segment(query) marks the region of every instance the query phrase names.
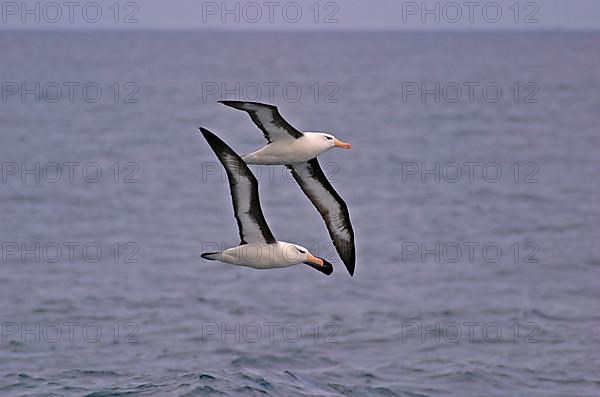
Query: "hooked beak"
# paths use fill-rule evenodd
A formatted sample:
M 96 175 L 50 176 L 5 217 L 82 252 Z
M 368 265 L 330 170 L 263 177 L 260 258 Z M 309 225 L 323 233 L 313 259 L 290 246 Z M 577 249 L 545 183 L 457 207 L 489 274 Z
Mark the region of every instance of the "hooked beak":
M 308 262 L 319 266 L 323 266 L 324 263 L 322 259 L 314 256 L 310 254 L 308 254 Z
M 309 253 L 307 258 L 308 262 L 304 262 L 307 264 L 317 270 L 327 275 L 331 275 L 333 271 L 333 267 L 332 264 L 321 258 L 316 257 L 310 254 Z
M 349 143 L 346 143 L 341 141 L 337 139 L 334 139 L 334 144 L 337 148 L 338 147 L 346 149 L 351 149 L 352 147 L 353 146 Z

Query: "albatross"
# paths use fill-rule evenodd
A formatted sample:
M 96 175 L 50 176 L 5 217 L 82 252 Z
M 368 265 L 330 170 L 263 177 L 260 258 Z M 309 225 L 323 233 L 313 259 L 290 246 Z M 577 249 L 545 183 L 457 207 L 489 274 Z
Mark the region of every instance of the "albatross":
M 268 144 L 255 152 L 242 156 L 246 164 L 269 165 L 286 165 L 294 163 L 304 163 L 335 147 L 351 149 L 352 145 L 339 140 L 329 133 L 317 132 L 301 132 L 289 124 L 280 114 L 276 106 L 255 102 L 233 101 L 218 101 L 226 106 L 245 111 L 249 114 L 253 122 L 261 129 Z
M 355 273 L 355 256 L 354 233 L 350 220 L 349 212 L 346 204 L 327 179 L 318 162 L 317 156 L 335 147 L 350 149 L 351 144 L 340 141 L 331 134 L 319 132 L 301 132 L 288 123 L 281 115 L 276 106 L 257 102 L 237 101 L 218 101 L 224 105 L 247 112 L 258 128 L 259 128 L 269 144 L 254 152 L 241 157 L 248 164 L 273 165 L 285 165 L 291 172 L 293 177 L 318 211 L 323 219 L 336 249 L 351 276 Z
M 209 260 L 216 260 L 230 264 L 261 269 L 279 268 L 291 266 L 303 263 L 327 275 L 333 272 L 333 265 L 322 258 L 314 256 L 306 248 L 296 244 L 276 240 L 271 231 L 264 217 L 260 204 L 257 180 L 242 158 L 218 137 L 207 129 L 201 127 L 200 130 L 219 160 L 225 168 L 229 183 L 234 211 L 239 231 L 240 245 L 218 252 L 209 252 L 201 254 L 202 258 Z

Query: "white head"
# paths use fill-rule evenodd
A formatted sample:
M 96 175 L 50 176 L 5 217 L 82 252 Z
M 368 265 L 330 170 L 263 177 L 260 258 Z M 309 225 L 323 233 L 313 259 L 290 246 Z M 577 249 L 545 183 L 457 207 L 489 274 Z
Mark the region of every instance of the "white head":
M 309 133 L 313 142 L 317 145 L 323 148 L 323 151 L 325 151 L 335 147 L 346 149 L 351 149 L 352 145 L 350 143 L 346 143 L 339 140 L 332 135 L 328 133 L 316 132 L 312 132 L 314 133 Z
M 304 263 L 328 275 L 333 271 L 333 265 L 324 259 L 311 254 L 309 250 L 302 246 L 290 243 L 283 243 L 284 253 L 284 261 L 296 264 Z

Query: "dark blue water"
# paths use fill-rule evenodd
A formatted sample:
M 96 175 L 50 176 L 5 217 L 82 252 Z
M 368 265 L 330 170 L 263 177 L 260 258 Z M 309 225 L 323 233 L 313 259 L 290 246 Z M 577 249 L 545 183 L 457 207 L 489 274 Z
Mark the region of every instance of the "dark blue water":
M 2 33 L 0 37 L 2 96 L 0 111 L 2 181 L 0 185 L 2 261 L 0 265 L 0 395 L 61 395 L 482 396 L 594 396 L 600 389 L 600 316 L 598 312 L 600 266 L 599 197 L 600 34 L 399 34 L 35 33 Z M 200 252 L 239 243 L 228 188 L 215 157 L 197 131 L 198 125 L 211 129 L 242 154 L 262 146 L 264 140 L 247 116 L 215 101 L 246 97 L 278 104 L 285 117 L 301 130 L 326 130 L 355 145 L 352 151 L 331 151 L 320 158 L 335 187 L 348 202 L 357 240 L 357 273 L 350 279 L 332 248 L 319 216 L 281 167 L 252 167 L 259 175 L 263 209 L 276 238 L 301 244 L 337 265 L 329 278 L 307 267 L 260 271 L 200 260 Z

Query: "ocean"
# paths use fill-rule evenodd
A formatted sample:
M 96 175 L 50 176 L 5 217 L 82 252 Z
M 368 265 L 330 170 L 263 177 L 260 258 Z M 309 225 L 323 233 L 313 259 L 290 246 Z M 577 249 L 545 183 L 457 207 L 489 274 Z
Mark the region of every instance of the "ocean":
M 0 232 L 0 396 L 150 396 L 240 395 L 285 396 L 595 396 L 600 392 L 600 293 L 599 196 L 600 33 L 423 33 L 27 32 L 0 34 L 0 154 L 2 165 Z M 202 260 L 200 253 L 238 245 L 239 239 L 225 175 L 197 127 L 208 127 L 241 154 L 263 147 L 265 140 L 246 114 L 217 103 L 221 99 L 246 99 L 276 104 L 285 118 L 302 131 L 327 131 L 354 145 L 352 151 L 332 150 L 319 157 L 325 173 L 348 205 L 356 236 L 356 275 L 351 279 L 331 244 L 321 218 L 283 167 L 251 167 L 259 181 L 263 211 L 276 238 L 302 245 L 335 265 L 331 278 L 304 266 L 262 271 Z

